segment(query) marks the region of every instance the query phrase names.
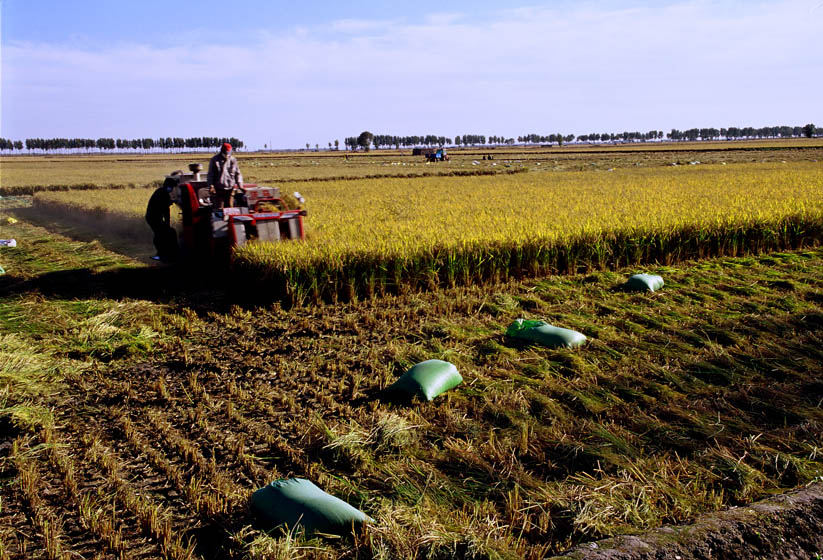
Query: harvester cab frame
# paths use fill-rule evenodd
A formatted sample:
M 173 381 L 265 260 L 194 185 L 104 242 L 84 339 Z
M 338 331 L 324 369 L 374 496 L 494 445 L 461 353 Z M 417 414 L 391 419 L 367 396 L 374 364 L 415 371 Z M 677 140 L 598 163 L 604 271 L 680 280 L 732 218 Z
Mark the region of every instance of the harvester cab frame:
M 291 209 L 281 196 L 280 188 L 247 183 L 235 198 L 235 205 L 221 209 L 213 208 L 207 182 L 201 175 L 202 164 L 196 163 L 189 165 L 190 173 L 174 176 L 178 181 L 178 188 L 172 197 L 182 211 L 182 230 L 181 241 L 186 254 L 198 257 L 231 257 L 232 249 L 256 241 L 276 242 L 286 240 L 305 240 L 303 219 L 308 214 L 303 208 Z

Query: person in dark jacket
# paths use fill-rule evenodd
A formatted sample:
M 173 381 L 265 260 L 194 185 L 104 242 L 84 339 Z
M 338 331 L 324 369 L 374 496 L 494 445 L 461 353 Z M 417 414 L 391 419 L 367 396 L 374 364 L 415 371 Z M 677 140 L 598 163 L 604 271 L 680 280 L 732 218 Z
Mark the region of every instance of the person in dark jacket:
M 211 158 L 208 169 L 207 181 L 213 200 L 213 209 L 219 209 L 232 206 L 232 197 L 235 190 L 244 191 L 243 184 L 243 178 L 236 159 L 231 155 L 232 147 L 230 143 L 223 143 L 220 152 Z
M 145 218 L 154 233 L 153 241 L 157 251 L 157 255 L 150 258 L 166 262 L 177 260 L 179 249 L 176 232 L 170 225 L 170 207 L 172 203 L 171 192 L 178 184 L 178 179 L 169 176 L 165 181 L 163 186 L 155 190 L 148 202 Z

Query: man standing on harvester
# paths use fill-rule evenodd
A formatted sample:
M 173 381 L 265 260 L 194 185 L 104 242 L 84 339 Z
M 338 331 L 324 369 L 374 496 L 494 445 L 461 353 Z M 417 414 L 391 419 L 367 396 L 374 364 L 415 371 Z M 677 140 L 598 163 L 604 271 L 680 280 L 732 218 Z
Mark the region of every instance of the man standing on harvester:
M 211 158 L 207 175 L 207 182 L 210 192 L 213 196 L 213 209 L 219 209 L 232 206 L 232 195 L 235 188 L 243 191 L 243 178 L 236 159 L 231 155 L 232 147 L 230 143 L 223 143 L 220 152 Z

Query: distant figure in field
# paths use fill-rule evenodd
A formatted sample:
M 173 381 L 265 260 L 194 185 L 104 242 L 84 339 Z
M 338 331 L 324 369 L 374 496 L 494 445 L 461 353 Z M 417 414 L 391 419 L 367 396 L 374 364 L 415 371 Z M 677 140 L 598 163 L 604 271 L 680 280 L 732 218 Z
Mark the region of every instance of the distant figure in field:
M 243 191 L 243 178 L 236 159 L 231 155 L 232 147 L 230 143 L 223 143 L 220 152 L 211 158 L 207 175 L 207 182 L 210 192 L 213 196 L 213 209 L 221 209 L 227 206 L 232 206 L 232 195 L 235 188 Z
M 153 242 L 158 254 L 150 258 L 164 262 L 170 262 L 177 259 L 179 251 L 176 232 L 170 225 L 170 207 L 173 202 L 171 196 L 172 191 L 178 186 L 178 179 L 173 177 L 167 177 L 162 187 L 157 188 L 150 198 L 147 206 L 145 218 L 154 233 Z

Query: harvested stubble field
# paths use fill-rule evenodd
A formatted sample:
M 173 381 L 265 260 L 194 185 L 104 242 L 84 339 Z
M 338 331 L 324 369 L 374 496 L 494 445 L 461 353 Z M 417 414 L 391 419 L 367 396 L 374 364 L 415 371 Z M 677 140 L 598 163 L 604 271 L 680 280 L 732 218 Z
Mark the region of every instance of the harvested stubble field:
M 0 467 L 4 486 L 0 530 L 3 555 L 14 558 L 124 557 L 133 558 L 341 558 L 539 558 L 588 539 L 692 519 L 696 515 L 810 482 L 823 476 L 820 363 L 823 358 L 823 253 L 821 249 L 651 267 L 668 282 L 659 294 L 631 294 L 614 289 L 628 270 L 474 286 L 288 311 L 231 307 L 222 293 L 202 289 L 175 295 L 172 286 L 193 284 L 173 271 L 125 268 L 130 263 L 95 244 L 76 242 L 21 221 L 2 231 L 27 242 L 4 256 L 0 318 L 0 371 L 5 392 Z M 251 525 L 247 508 L 249 493 L 276 477 L 303 476 L 368 513 L 375 521 L 363 533 L 348 539 L 304 539 L 294 534 L 268 536 Z M 450 360 L 461 370 L 465 384 L 433 402 L 402 406 L 380 401 L 381 391 L 411 364 L 430 357 Z M 550 350 L 510 343 L 502 335 L 508 322 L 520 316 L 544 318 L 585 333 L 592 341 L 580 350 Z
M 666 264 L 663 256 L 642 269 L 665 277 L 666 286 L 655 294 L 633 294 L 614 289 L 634 269 L 606 261 L 580 261 L 588 272 L 555 276 L 532 270 L 528 279 L 504 279 L 505 273 L 445 282 L 446 287 L 419 292 L 389 287 L 359 301 L 294 308 L 233 306 L 236 297 L 248 305 L 247 286 L 231 277 L 204 278 L 201 271 L 149 268 L 94 243 L 77 241 L 33 223 L 33 214 L 0 199 L 0 237 L 18 238 L 17 249 L 0 249 L 0 262 L 8 273 L 0 277 L 0 558 L 457 558 L 540 558 L 592 539 L 691 520 L 699 515 L 823 479 L 823 384 L 818 377 L 823 356 L 823 254 L 820 248 L 820 165 L 779 162 L 588 173 L 525 173 L 509 177 L 325 182 L 304 185 L 316 242 L 327 236 L 318 220 L 336 220 L 324 206 L 344 215 L 382 183 L 394 186 L 370 205 L 375 221 L 413 221 L 418 196 L 442 197 L 487 181 L 517 184 L 522 192 L 560 192 L 577 203 L 558 209 L 552 219 L 583 206 L 588 214 L 608 210 L 630 220 L 649 199 L 672 208 L 648 218 L 664 229 L 676 209 L 699 222 L 660 253 L 675 260 L 689 256 L 688 246 L 703 256 L 723 251 L 743 255 Z M 251 524 L 248 495 L 274 478 L 301 476 L 368 513 L 374 520 L 362 533 L 341 539 L 307 538 L 295 533 L 267 535 Z M 412 364 L 433 357 L 456 363 L 465 383 L 430 403 L 392 404 L 381 392 Z M 517 317 L 538 318 L 583 332 L 591 341 L 579 350 L 551 350 L 514 343 L 503 336 L 506 326 Z M 521 236 L 531 232 L 528 222 L 496 221 L 480 200 L 456 197 L 480 220 Z M 722 245 L 712 244 L 709 223 L 725 223 L 734 230 Z M 802 240 L 807 249 L 756 254 L 775 242 L 790 245 Z M 621 206 L 620 196 L 595 206 L 609 184 L 633 205 Z M 468 231 L 459 218 L 445 231 L 457 240 Z M 746 216 L 765 220 L 772 228 L 745 227 Z M 139 219 L 145 206 L 122 210 Z

